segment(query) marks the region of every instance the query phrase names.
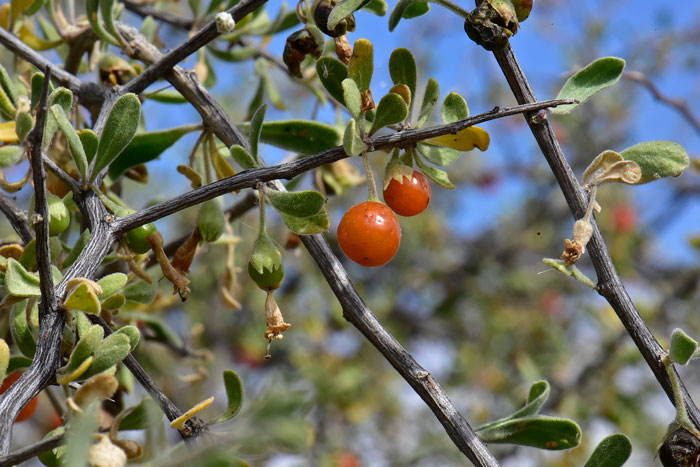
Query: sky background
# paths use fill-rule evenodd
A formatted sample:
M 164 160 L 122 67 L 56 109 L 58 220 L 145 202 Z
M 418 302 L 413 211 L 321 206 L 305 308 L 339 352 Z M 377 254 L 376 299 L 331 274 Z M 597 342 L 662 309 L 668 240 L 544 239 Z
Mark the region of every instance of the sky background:
M 649 1 L 603 1 L 573 2 L 537 1 L 531 15 L 511 43 L 537 97 L 541 99 L 553 98 L 571 71 L 601 56 L 614 55 L 628 60 L 626 70 L 644 71 L 653 70 L 653 81 L 666 96 L 682 98 L 691 104 L 700 98 L 700 83 L 692 66 L 689 72 L 685 66 L 698 58 L 685 51 L 666 53 L 660 66 L 655 54 L 672 31 L 690 31 L 700 15 L 700 4 L 690 3 L 674 10 L 664 3 Z M 438 5 L 432 5 L 431 12 L 419 18 L 401 21 L 393 32 L 388 31 L 388 16 L 381 17 L 365 12 L 356 13 L 357 29 L 349 38 L 351 42 L 364 36 L 374 44 L 375 66 L 372 87 L 375 98 L 384 94 L 391 85 L 387 64 L 391 51 L 398 47 L 408 47 L 418 60 L 418 100 L 429 76 L 440 82 L 441 100 L 451 91 L 459 92 L 468 102 L 472 115 L 489 110 L 496 105 L 507 106 L 516 104 L 511 96 L 502 92 L 495 101 L 491 91 L 495 85 L 505 88 L 505 81 L 491 54 L 470 42 L 464 33 L 462 19 Z M 467 154 L 460 163 L 475 170 L 496 174 L 496 183 L 486 189 L 469 185 L 459 186 L 455 193 L 450 193 L 455 210 L 449 221 L 462 235 L 471 235 L 496 224 L 500 216 L 515 215 L 522 207 L 517 204 L 530 187 L 527 179 L 508 175 L 512 163 L 547 167 L 520 115 L 506 121 L 488 122 L 482 126 L 491 133 L 491 146 L 485 154 L 475 151 Z M 667 184 L 672 180 L 631 188 L 643 227 L 656 233 L 660 260 L 671 263 L 697 261 L 697 256 L 685 239 L 699 231 L 700 202 L 692 200 L 680 207 L 672 205 L 675 214 L 670 222 L 654 223 L 669 208 Z M 636 83 L 622 79 L 618 84 L 595 97 L 601 99 L 632 89 L 636 92 L 632 110 L 635 114 L 629 140 L 621 147 L 610 148 L 618 151 L 639 142 L 657 139 L 673 140 L 684 146 L 692 156 L 700 153 L 700 137 L 676 111 L 658 102 Z M 236 101 L 242 94 L 251 96 L 258 84 L 250 63 L 238 64 L 214 62 L 218 81 L 212 92 L 232 113 L 235 121 L 243 119 L 247 104 Z M 279 70 L 271 70 L 288 105 L 287 111 L 268 108 L 267 119 L 310 118 L 314 102 Z M 195 111 L 185 106 L 168 106 L 148 101 L 143 111 L 160 117 L 148 120 L 149 131 L 199 121 Z M 168 155 L 152 166 L 165 181 L 162 193 L 163 197 L 182 191 L 182 177 L 175 172 L 172 157 Z M 183 161 L 196 136 L 190 134 L 169 152 Z M 293 29 L 273 37 L 266 48 L 280 58 L 286 37 Z M 183 32 L 164 27 L 161 35 L 168 45 L 175 45 L 184 39 Z M 286 153 L 268 146 L 262 155 L 268 164 L 279 162 Z M 333 125 L 336 115 L 328 104 L 317 113 L 317 120 Z M 265 6 L 272 16 L 283 3 L 272 1 Z M 591 35 L 598 37 L 594 47 L 589 43 Z M 464 9 L 472 7 L 469 2 L 460 4 Z M 568 117 L 550 117 L 555 122 Z M 682 177 L 686 181 L 692 176 L 686 173 Z M 585 105 L 576 112 L 587 112 Z M 437 111 L 432 120 L 440 119 Z M 162 87 L 158 82 L 151 89 Z

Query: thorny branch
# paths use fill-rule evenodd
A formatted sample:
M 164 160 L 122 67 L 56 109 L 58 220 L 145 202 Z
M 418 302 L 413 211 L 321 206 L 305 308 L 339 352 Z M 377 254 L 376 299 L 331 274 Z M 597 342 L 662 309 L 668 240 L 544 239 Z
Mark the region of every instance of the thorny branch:
M 614 266 L 613 262 L 596 222 L 592 219 L 593 235 L 588 245 L 588 251 L 598 277 L 597 290 L 609 303 L 630 335 L 660 384 L 670 399 L 674 401 L 673 390 L 665 367 L 662 362 L 665 352 L 653 335 L 639 314 Z M 579 219 L 584 215 L 587 205 L 587 197 L 567 161 L 546 116 L 533 113 L 525 113 L 524 117 L 562 190 L 574 218 Z M 537 101 L 510 45 L 493 53 L 505 76 L 517 101 L 523 104 Z M 679 377 L 677 377 L 682 389 L 688 413 L 695 426 L 700 428 L 700 413 Z

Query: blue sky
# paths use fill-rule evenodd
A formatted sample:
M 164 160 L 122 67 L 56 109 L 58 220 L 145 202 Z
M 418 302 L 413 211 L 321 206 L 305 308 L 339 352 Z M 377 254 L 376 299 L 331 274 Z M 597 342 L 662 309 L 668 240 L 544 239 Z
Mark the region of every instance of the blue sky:
M 645 70 L 655 60 L 653 49 L 669 30 L 688 29 L 700 14 L 700 4 L 687 4 L 675 9 L 659 2 L 645 1 L 609 1 L 575 2 L 537 1 L 531 15 L 511 43 L 536 95 L 541 99 L 552 98 L 563 81 L 568 70 L 587 64 L 572 61 L 573 56 L 585 57 L 589 61 L 599 56 L 614 55 L 627 59 L 627 70 Z M 372 86 L 375 97 L 382 95 L 391 85 L 387 65 L 390 52 L 397 47 L 407 47 L 417 55 L 419 66 L 418 93 L 430 76 L 439 80 L 442 98 L 453 90 L 467 98 L 472 115 L 488 110 L 495 106 L 513 105 L 514 100 L 494 101 L 485 91 L 496 81 L 505 87 L 505 82 L 491 54 L 470 42 L 463 31 L 463 20 L 440 6 L 432 5 L 431 11 L 423 17 L 401 21 L 393 33 L 388 32 L 388 16 L 380 17 L 364 12 L 356 13 L 357 29 L 350 37 L 351 42 L 360 37 L 369 38 L 375 46 L 375 69 Z M 516 178 L 485 192 L 470 186 L 460 186 L 456 192 L 456 215 L 451 217 L 455 227 L 464 235 L 473 234 L 498 220 L 494 213 L 505 214 L 517 209 L 517 202 L 528 187 L 527 180 Z M 674 110 L 653 100 L 648 92 L 638 91 L 634 109 L 636 116 L 629 143 L 617 150 L 641 141 L 657 139 L 669 139 L 682 144 L 691 155 L 700 153 L 700 137 Z M 486 153 L 473 152 L 466 155 L 476 167 L 486 167 L 496 172 L 507 172 L 515 148 L 518 159 L 529 164 L 545 164 L 530 135 L 522 125 L 513 125 L 512 133 L 504 134 L 500 122 L 483 125 L 492 133 L 492 145 Z M 665 261 L 697 261 L 695 254 L 687 245 L 685 238 L 693 232 L 699 232 L 700 202 L 691 201 L 668 226 L 650 226 L 659 236 L 656 245 L 663 246 Z M 665 94 L 694 102 L 700 98 L 700 80 L 682 67 L 690 56 L 682 51 L 668 54 L 662 72 L 653 78 L 655 83 Z M 223 101 L 232 102 L 244 92 L 244 104 L 237 107 L 244 112 L 256 84 L 250 64 L 237 65 L 219 62 L 215 65 L 219 81 L 213 91 Z M 633 188 L 637 206 L 645 206 L 641 213 L 642 222 L 654 220 L 667 207 L 662 201 L 668 197 L 667 181 Z M 149 121 L 149 130 L 198 121 L 197 113 L 184 106 L 164 106 L 147 103 L 144 111 L 157 113 L 161 118 Z M 313 104 L 309 102 L 286 111 L 268 110 L 268 119 L 309 118 Z M 164 169 L 162 177 L 183 181 L 175 172 L 171 157 L 166 157 L 153 166 Z M 280 57 L 287 32 L 274 37 L 267 48 Z M 283 92 L 298 93 L 298 88 L 288 84 L 282 73 L 273 72 Z M 284 152 L 268 147 L 264 154 L 267 163 L 274 163 L 284 157 Z M 328 106 L 318 113 L 318 120 L 333 124 L 335 115 Z M 181 140 L 178 159 L 183 160 L 194 136 Z M 594 49 L 586 40 L 591 29 L 596 29 L 601 38 Z M 184 36 L 166 29 L 164 36 L 172 46 Z M 639 87 L 635 84 L 624 80 L 604 93 L 622 92 L 621 87 Z M 270 1 L 265 8 L 274 13 L 282 2 Z M 638 44 L 650 44 L 648 55 L 640 51 Z M 687 183 L 693 176 L 686 173 L 682 176 Z M 177 191 L 180 183 L 175 183 L 170 189 Z M 461 7 L 470 8 L 472 2 L 468 2 Z

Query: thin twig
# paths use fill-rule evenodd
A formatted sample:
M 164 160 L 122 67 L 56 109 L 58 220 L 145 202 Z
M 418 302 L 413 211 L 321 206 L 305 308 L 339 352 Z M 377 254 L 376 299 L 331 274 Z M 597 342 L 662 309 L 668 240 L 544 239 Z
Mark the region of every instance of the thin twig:
M 266 182 L 279 179 L 288 179 L 322 165 L 348 157 L 341 146 L 290 162 L 268 167 L 246 170 L 235 175 L 185 193 L 130 215 L 112 220 L 112 228 L 116 235 L 120 235 L 132 229 L 192 206 L 235 190 L 253 187 L 259 182 Z M 411 129 L 372 138 L 370 142 L 372 151 L 394 147 L 408 147 L 426 139 L 447 134 L 454 134 L 465 128 L 494 119 L 525 112 L 530 112 L 573 102 L 569 100 L 551 100 L 503 109 L 497 107 L 490 111 L 449 124 L 422 129 Z M 228 145 L 229 141 L 223 141 Z
M 63 445 L 66 441 L 65 434 L 59 434 L 20 449 L 10 454 L 0 458 L 0 467 L 6 467 L 13 466 L 37 456 L 42 453 Z
M 157 9 L 150 5 L 129 0 L 121 0 L 127 10 L 129 10 L 143 17 L 150 16 L 158 20 L 179 28 L 189 30 L 193 27 L 195 23 L 194 20 L 190 19 L 165 11 Z
M 593 235 L 588 245 L 588 250 L 598 278 L 597 289 L 612 307 L 671 401 L 674 401 L 672 385 L 662 359 L 666 353 L 654 337 L 635 307 L 615 268 L 606 245 L 600 233 L 597 223 L 593 220 Z M 587 204 L 587 197 L 569 165 L 545 115 L 527 112 L 524 116 L 564 195 L 574 218 L 579 219 L 584 215 Z M 505 76 L 518 102 L 523 104 L 537 101 L 509 44 L 503 49 L 493 53 Z M 700 413 L 679 377 L 679 382 L 684 395 L 687 410 L 696 427 L 700 427 Z
M 170 422 L 182 416 L 182 412 L 168 397 L 160 388 L 157 384 L 138 362 L 131 352 L 122 362 L 130 371 L 152 398 L 156 401 Z M 178 430 L 185 443 L 192 446 L 198 436 L 205 432 L 206 425 L 199 417 L 192 417 L 186 423 L 184 428 Z M 92 322 L 100 325 L 104 330 L 107 336 L 113 334 L 112 328 L 100 316 L 90 315 Z
M 144 91 L 147 87 L 158 79 L 162 77 L 177 64 L 199 49 L 217 38 L 220 34 L 217 30 L 215 21 L 211 21 L 190 38 L 179 46 L 161 57 L 158 61 L 149 66 L 144 72 L 124 86 L 125 91 L 137 93 Z M 244 0 L 236 5 L 228 11 L 235 21 L 239 21 L 248 14 L 255 10 L 268 0 Z
M 684 117 L 687 122 L 693 127 L 696 132 L 700 134 L 700 121 L 693 113 L 685 100 L 678 98 L 671 98 L 666 95 L 645 75 L 638 71 L 628 71 L 623 73 L 623 78 L 641 85 L 649 91 L 655 99 L 673 108 Z
M 18 234 L 23 243 L 27 243 L 34 239 L 34 234 L 30 227 L 28 222 L 27 213 L 18 207 L 8 198 L 4 195 L 0 193 L 0 212 L 2 212 L 8 220 L 17 234 Z
M 51 62 L 25 44 L 18 38 L 4 28 L 0 28 L 0 43 L 14 54 L 22 58 L 42 71 L 50 67 L 52 73 L 53 79 L 57 80 L 60 84 L 78 95 L 79 99 L 84 105 L 99 104 L 107 97 L 105 96 L 113 92 L 110 88 L 96 83 L 84 83 L 76 77 L 58 67 L 54 67 Z
M 46 121 L 47 107 L 50 86 L 51 69 L 47 68 L 41 92 L 36 118 L 36 126 L 27 137 L 34 188 L 35 208 L 35 214 L 37 218 L 33 222 L 36 233 L 36 249 L 37 265 L 40 279 L 41 299 L 41 306 L 45 312 L 55 309 L 57 304 L 53 285 L 51 269 L 51 258 L 49 242 L 49 216 L 47 191 L 45 182 L 46 178 L 41 149 L 44 135 L 44 125 Z
M 81 188 L 78 182 L 61 168 L 61 167 L 52 160 L 46 154 L 42 154 L 42 157 L 45 168 L 50 171 L 65 184 L 66 184 L 71 191 L 75 194 L 79 193 Z
M 477 466 L 498 466 L 499 464 L 478 438 L 468 423 L 455 407 L 439 384 L 401 345 L 380 323 L 358 294 L 345 270 L 333 253 L 321 234 L 300 237 L 317 264 L 343 308 L 343 316 L 359 330 L 382 354 L 411 386 L 431 409 L 457 447 Z

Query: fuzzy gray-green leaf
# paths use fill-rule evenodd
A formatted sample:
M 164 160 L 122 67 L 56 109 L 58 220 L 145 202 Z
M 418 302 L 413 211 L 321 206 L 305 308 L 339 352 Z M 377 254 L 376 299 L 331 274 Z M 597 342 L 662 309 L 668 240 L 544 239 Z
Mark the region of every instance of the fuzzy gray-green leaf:
M 98 146 L 97 153 L 91 175 L 91 180 L 95 178 L 102 170 L 108 166 L 120 155 L 133 139 L 139 125 L 141 107 L 139 99 L 134 93 L 128 93 L 119 98 L 112 108 L 108 117 Z
M 382 98 L 377 106 L 376 114 L 370 133 L 371 134 L 386 126 L 398 123 L 404 120 L 408 114 L 408 107 L 405 101 L 399 94 L 389 93 Z
M 477 435 L 485 443 L 497 443 L 512 444 L 535 447 L 540 449 L 555 450 L 571 449 L 579 445 L 581 440 L 581 429 L 574 421 L 562 418 L 539 415 L 505 420 L 501 423 L 490 424 L 488 428 L 476 428 Z
M 346 153 L 350 156 L 356 156 L 367 150 L 368 148 L 367 144 L 363 142 L 357 133 L 356 123 L 354 118 L 350 118 L 346 127 L 343 138 L 343 146 Z
M 0 168 L 9 167 L 17 164 L 20 160 L 24 151 L 22 147 L 18 146 L 4 146 L 0 148 Z
M 328 213 L 325 207 L 317 214 L 306 217 L 297 217 L 286 214 L 281 214 L 282 219 L 287 227 L 294 232 L 300 235 L 309 235 L 323 232 L 329 229 L 330 223 Z
M 630 440 L 625 434 L 617 433 L 607 437 L 600 442 L 583 467 L 621 467 L 631 455 L 632 447 Z
M 85 379 L 102 372 L 119 363 L 129 354 L 130 348 L 130 340 L 127 335 L 119 333 L 114 333 L 103 340 L 94 352 L 94 359 L 92 364 L 87 371 L 80 378 Z
M 223 374 L 224 384 L 227 395 L 227 406 L 226 410 L 214 419 L 209 422 L 213 424 L 219 423 L 230 420 L 238 414 L 242 405 L 244 396 L 244 389 L 243 384 L 239 376 L 233 370 L 225 370 Z
M 650 182 L 660 178 L 672 176 L 677 177 L 688 167 L 689 159 L 687 151 L 680 145 L 671 141 L 658 140 L 639 143 L 624 150 L 620 153 L 625 160 L 634 161 L 640 166 L 642 173 L 642 177 L 638 184 Z
M 330 57 L 321 57 L 316 64 L 316 68 L 318 76 L 322 84 L 332 97 L 338 101 L 341 105 L 345 105 L 342 85 L 342 81 L 348 78 L 348 69 L 346 65 L 338 59 Z
M 417 69 L 415 59 L 410 51 L 405 48 L 397 48 L 392 53 L 389 60 L 389 67 L 390 75 L 394 84 L 404 84 L 410 89 L 412 98 L 416 93 Z
M 698 342 L 690 337 L 680 328 L 675 328 L 672 333 L 669 349 L 669 356 L 673 362 L 685 365 L 693 355 L 698 346 Z
M 78 134 L 68 119 L 63 109 L 60 105 L 56 104 L 50 107 L 50 111 L 55 120 L 59 128 L 66 138 L 74 162 L 80 174 L 82 180 L 87 180 L 88 160 L 80 138 Z
M 319 213 L 325 204 L 325 199 L 323 195 L 316 191 L 310 190 L 294 192 L 284 192 L 273 190 L 269 190 L 267 194 L 271 204 L 279 212 L 298 217 L 307 217 Z
M 621 78 L 625 65 L 625 60 L 617 57 L 604 57 L 595 60 L 568 79 L 561 89 L 556 99 L 575 99 L 579 101 L 577 104 L 571 104 L 563 105 L 550 109 L 550 112 L 557 114 L 567 114 L 582 104 L 600 91 L 615 84 Z

